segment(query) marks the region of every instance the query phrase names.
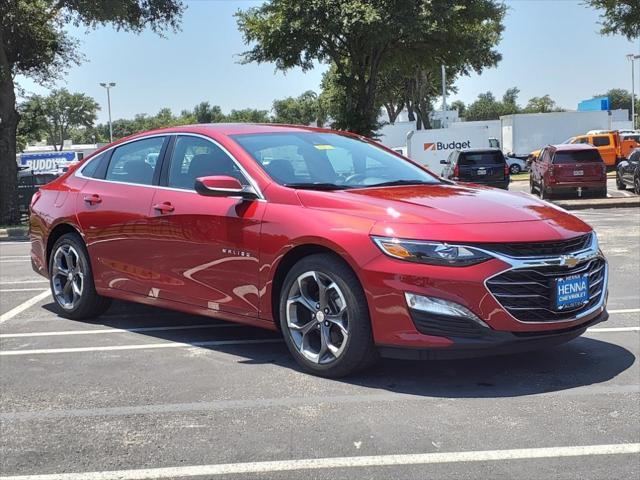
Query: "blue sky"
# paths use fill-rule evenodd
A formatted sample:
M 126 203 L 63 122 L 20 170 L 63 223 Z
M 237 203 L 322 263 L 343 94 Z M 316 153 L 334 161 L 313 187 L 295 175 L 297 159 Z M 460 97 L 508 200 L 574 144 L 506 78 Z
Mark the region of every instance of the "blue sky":
M 69 29 L 82 43 L 81 50 L 87 59 L 82 65 L 72 68 L 57 85 L 93 96 L 103 107 L 97 118 L 103 123 L 107 119 L 106 94 L 98 82 L 111 81 L 118 83 L 112 91 L 112 118 L 131 117 L 137 113 L 155 114 L 161 107 L 168 106 L 176 113 L 203 100 L 220 105 L 224 111 L 249 107 L 269 110 L 273 99 L 296 95 L 309 89 L 318 91 L 322 73 L 326 67 L 322 65 L 307 74 L 297 70 L 277 72 L 272 64 L 239 65 L 237 55 L 246 49 L 233 16 L 234 11 L 261 3 L 250 1 L 188 1 L 181 32 L 161 38 L 150 32 L 134 35 L 103 28 L 90 31 Z M 451 98 L 471 102 L 481 93 L 489 90 L 499 97 L 510 86 L 521 88 L 520 102 L 525 103 L 528 98 L 548 94 L 562 107 L 574 110 L 579 101 L 612 88 L 631 89 L 630 64 L 625 55 L 632 52 L 640 53 L 640 42 L 632 43 L 619 36 L 602 37 L 598 32 L 598 12 L 584 6 L 577 1 L 559 0 L 516 0 L 507 2 L 510 9 L 505 21 L 505 31 L 498 47 L 504 58 L 497 67 L 457 81 L 459 93 Z M 47 91 L 24 78 L 18 81 L 28 92 L 42 93 Z M 636 93 L 639 89 L 638 62 L 636 62 Z

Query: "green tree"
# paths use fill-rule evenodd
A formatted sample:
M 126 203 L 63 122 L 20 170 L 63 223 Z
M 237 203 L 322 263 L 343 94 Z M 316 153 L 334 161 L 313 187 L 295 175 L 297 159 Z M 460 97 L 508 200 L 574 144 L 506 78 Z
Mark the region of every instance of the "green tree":
M 495 120 L 500 118 L 500 116 L 519 113 L 521 110 L 517 103 L 518 95 L 520 91 L 517 87 L 512 87 L 504 93 L 501 101 L 496 99 L 492 92 L 480 93 L 477 100 L 467 106 L 464 117 L 467 121 L 482 120 Z
M 240 110 L 231 110 L 230 114 L 227 116 L 226 121 L 234 123 L 269 123 L 271 120 L 266 110 L 262 110 L 247 108 Z
M 194 115 L 197 123 L 217 123 L 222 122 L 226 119 L 220 107 L 216 105 L 211 106 L 208 101 L 203 101 L 194 107 L 192 114 Z
M 640 2 L 637 0 L 585 0 L 586 4 L 602 11 L 601 15 L 602 23 L 601 33 L 606 35 L 615 34 L 625 35 L 629 40 L 639 39 L 640 35 Z
M 466 118 L 465 113 L 466 115 L 466 107 L 465 103 L 461 100 L 456 100 L 450 103 L 450 109 L 459 111 L 458 112 L 458 116 L 462 118 Z
M 312 91 L 306 91 L 296 98 L 290 97 L 273 101 L 273 108 L 274 116 L 273 121 L 277 123 L 290 124 L 309 125 L 313 123 L 320 125 L 318 122 L 319 118 L 319 102 L 318 95 Z
M 16 87 L 14 80 L 17 75 L 23 75 L 41 83 L 49 83 L 70 65 L 81 60 L 76 41 L 67 32 L 68 25 L 83 25 L 89 28 L 110 24 L 120 30 L 139 32 L 148 26 L 155 32 L 163 34 L 167 28 L 176 30 L 183 10 L 182 0 L 0 0 L 0 223 L 12 223 L 18 220 L 16 199 L 17 195 L 16 135 L 19 116 L 16 104 Z
M 534 97 L 530 99 L 524 109 L 524 113 L 544 113 L 562 111 L 551 98 L 548 94 L 541 97 Z
M 61 150 L 64 141 L 70 138 L 71 130 L 78 127 L 92 128 L 96 118 L 96 113 L 100 108 L 93 98 L 81 93 L 72 93 L 65 89 L 54 90 L 47 96 L 34 95 L 25 102 L 25 113 L 30 117 L 29 121 L 34 125 L 38 126 L 39 131 L 46 134 L 47 140 L 53 145 L 55 150 Z
M 238 24 L 247 44 L 253 44 L 252 48 L 243 54 L 243 62 L 275 62 L 277 68 L 284 70 L 299 67 L 306 71 L 313 68 L 315 61 L 330 63 L 336 68 L 333 80 L 345 94 L 340 103 L 341 115 L 333 118 L 335 126 L 370 136 L 376 130 L 380 103 L 376 98 L 377 88 L 381 70 L 391 61 L 401 61 L 407 68 L 442 64 L 458 66 L 460 72 L 481 71 L 484 67 L 495 65 L 501 56 L 492 49 L 499 40 L 503 28 L 502 21 L 507 7 L 493 0 L 372 0 L 365 2 L 358 0 L 272 0 L 261 5 L 236 13 Z

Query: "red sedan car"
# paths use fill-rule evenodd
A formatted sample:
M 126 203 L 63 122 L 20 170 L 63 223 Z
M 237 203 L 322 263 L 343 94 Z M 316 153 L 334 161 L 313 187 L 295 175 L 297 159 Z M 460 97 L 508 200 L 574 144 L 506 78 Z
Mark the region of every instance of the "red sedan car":
M 347 133 L 303 127 L 268 125 L 193 125 L 138 134 L 101 149 L 72 171 L 40 189 L 32 200 L 30 227 L 33 269 L 50 279 L 52 293 L 62 315 L 76 320 L 101 314 L 113 297 L 281 331 L 290 352 L 305 369 L 320 375 L 340 377 L 371 364 L 379 355 L 421 359 L 493 354 L 534 349 L 565 342 L 583 333 L 587 327 L 607 319 L 607 265 L 591 227 L 568 213 L 533 197 L 480 186 L 461 185 L 439 178 L 411 161 L 367 139 Z

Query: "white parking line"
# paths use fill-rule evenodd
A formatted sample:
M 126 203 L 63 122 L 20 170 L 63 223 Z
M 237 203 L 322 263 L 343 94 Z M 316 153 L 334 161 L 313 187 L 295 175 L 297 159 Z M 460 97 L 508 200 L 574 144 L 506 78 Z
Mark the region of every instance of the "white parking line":
M 46 290 L 41 293 L 35 296 L 12 309 L 7 312 L 0 315 L 0 324 L 10 319 L 38 303 L 42 300 L 49 296 L 50 292 L 49 290 Z
M 618 309 L 608 310 L 609 315 L 610 314 L 615 314 L 634 313 L 640 313 L 640 308 L 635 308 L 631 309 Z
M 42 287 L 38 288 L 28 288 L 8 289 L 0 289 L 0 293 L 7 292 L 17 292 L 36 291 L 42 291 Z
M 0 356 L 34 355 L 43 354 L 75 353 L 105 351 L 137 350 L 148 349 L 175 348 L 205 347 L 210 346 L 241 345 L 275 343 L 281 343 L 282 339 L 274 339 L 238 340 L 207 341 L 186 343 L 180 342 L 170 342 L 150 344 L 139 344 L 108 346 L 82 347 L 47 349 L 19 350 L 6 350 L 0 351 Z
M 28 259 L 31 257 L 28 255 L 8 255 L 6 256 L 0 256 L 0 258 L 5 259 Z
M 74 330 L 62 331 L 40 332 L 15 333 L 9 334 L 0 334 L 0 339 L 11 338 L 36 337 L 49 336 L 83 335 L 96 334 L 130 333 L 149 332 L 161 331 L 182 330 L 204 329 L 215 328 L 225 328 L 242 327 L 246 325 L 235 323 L 224 323 L 222 324 L 211 324 L 167 326 L 145 327 L 139 327 L 126 329 L 120 328 L 99 329 L 89 330 Z
M 11 260 L 0 260 L 0 263 L 27 263 L 31 260 L 19 259 L 15 259 Z
M 36 280 L 24 280 L 18 281 L 4 282 L 0 282 L 0 286 L 7 285 L 28 284 L 49 283 L 49 280 L 42 278 L 44 279 Z
M 10 476 L 0 477 L 0 480 L 141 480 L 239 474 L 253 474 L 289 471 L 368 467 L 398 466 L 477 462 L 574 457 L 596 455 L 626 455 L 640 453 L 640 443 L 578 446 L 500 450 L 387 455 L 301 459 L 239 463 L 217 464 L 143 469 L 56 474 Z
M 610 332 L 623 332 L 636 331 L 640 331 L 640 327 L 638 326 L 634 326 L 636 327 L 611 327 L 599 328 L 595 327 L 587 329 L 587 332 L 603 333 Z

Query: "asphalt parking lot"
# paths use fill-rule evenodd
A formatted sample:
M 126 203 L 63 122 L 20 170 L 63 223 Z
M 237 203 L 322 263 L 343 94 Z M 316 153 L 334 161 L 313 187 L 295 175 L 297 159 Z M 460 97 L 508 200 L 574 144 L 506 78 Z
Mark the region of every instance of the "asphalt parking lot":
M 506 357 L 422 363 L 385 360 L 366 373 L 340 380 L 321 379 L 301 373 L 276 335 L 252 328 L 118 302 L 103 316 L 88 323 L 66 320 L 54 314 L 46 282 L 30 270 L 28 242 L 0 242 L 0 480 L 20 475 L 22 479 L 197 478 L 341 479 L 346 478 L 406 479 L 447 478 L 535 478 L 632 479 L 640 477 L 640 371 L 636 357 L 640 352 L 640 210 L 627 208 L 580 211 L 578 215 L 594 226 L 610 263 L 609 304 L 611 318 L 570 343 L 549 350 Z

